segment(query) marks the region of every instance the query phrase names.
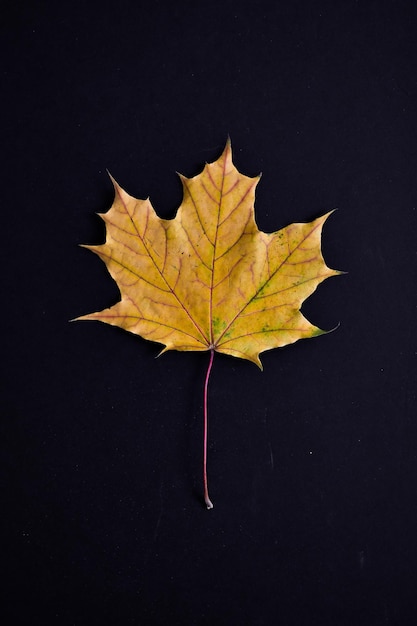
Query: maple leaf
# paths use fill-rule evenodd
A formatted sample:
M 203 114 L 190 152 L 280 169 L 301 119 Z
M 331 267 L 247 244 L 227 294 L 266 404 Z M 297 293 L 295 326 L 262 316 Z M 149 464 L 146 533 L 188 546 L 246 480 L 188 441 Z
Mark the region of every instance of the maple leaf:
M 148 198 L 144 200 L 133 198 L 114 181 L 115 199 L 110 210 L 101 216 L 106 224 L 106 241 L 103 245 L 84 246 L 100 256 L 120 289 L 121 300 L 109 309 L 76 318 L 80 320 L 97 320 L 121 327 L 144 338 L 165 345 L 163 350 L 210 351 L 210 359 L 204 386 L 204 458 L 203 462 L 204 498 L 208 509 L 214 508 L 208 494 L 207 473 L 207 390 L 215 351 L 252 361 L 262 368 L 259 356 L 263 351 L 293 343 L 299 339 L 317 336 L 325 332 L 308 321 L 301 312 L 301 305 L 322 281 L 341 272 L 331 269 L 325 264 L 321 251 L 321 230 L 330 212 L 309 223 L 295 223 L 270 234 L 261 232 L 255 223 L 254 212 L 255 189 L 260 177 L 251 178 L 240 174 L 233 164 L 231 146 L 229 141 L 218 160 L 205 166 L 202 173 L 192 178 L 180 176 L 184 190 L 183 200 L 173 220 L 158 218 Z
M 106 223 L 107 235 L 105 245 L 85 246 L 100 256 L 120 289 L 121 300 L 111 308 L 77 318 L 85 320 L 97 320 L 121 327 L 146 339 L 164 344 L 164 350 L 197 351 L 211 350 L 252 361 L 262 368 L 259 353 L 327 332 L 311 324 L 300 311 L 303 302 L 324 279 L 341 273 L 326 266 L 322 256 L 320 244 L 322 227 L 330 212 L 310 223 L 294 223 L 270 235 L 258 230 L 254 217 L 255 189 L 260 177 L 251 178 L 240 174 L 233 164 L 231 146 L 229 140 L 219 160 L 205 166 L 202 173 L 192 178 L 180 175 L 185 193 L 175 219 L 167 220 L 158 217 L 148 199 L 140 200 L 131 196 L 114 181 L 115 199 L 111 209 L 101 216 Z

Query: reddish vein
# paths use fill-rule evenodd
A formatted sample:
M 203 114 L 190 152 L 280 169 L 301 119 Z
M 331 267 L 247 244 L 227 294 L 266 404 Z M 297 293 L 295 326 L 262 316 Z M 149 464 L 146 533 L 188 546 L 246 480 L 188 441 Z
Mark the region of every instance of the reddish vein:
M 204 499 L 207 509 L 213 509 L 213 504 L 209 497 L 208 490 L 207 467 L 207 454 L 208 432 L 208 385 L 213 362 L 214 354 L 214 349 L 210 349 L 210 358 L 205 380 L 204 389 L 204 441 L 203 464 Z
M 297 251 L 300 247 L 317 229 L 321 227 L 323 222 L 317 223 L 299 243 L 295 246 L 293 250 L 289 250 L 288 254 L 277 267 L 259 287 L 252 297 L 248 300 L 223 330 L 222 334 L 217 338 L 216 347 L 223 344 L 222 339 L 229 330 L 235 321 L 250 304 L 256 299 L 260 297 L 259 295 L 266 286 L 278 273 L 284 265 L 289 263 L 288 259 Z M 315 221 L 319 222 L 320 218 Z
M 178 296 L 173 287 L 169 283 L 166 277 L 157 264 L 154 257 L 145 241 L 144 237 L 140 233 L 136 223 L 129 211 L 127 204 L 122 197 L 119 187 L 115 185 L 116 192 L 124 208 L 125 212 L 129 218 L 136 233 L 143 245 L 147 254 L 152 261 L 156 269 L 167 286 L 172 295 L 173 295 L 183 310 L 200 334 L 203 339 L 203 342 L 207 341 L 203 331 L 195 321 L 185 305 Z M 165 255 L 166 253 L 166 247 L 165 249 Z M 120 265 L 124 266 L 120 262 Z M 165 260 L 164 265 L 165 267 Z

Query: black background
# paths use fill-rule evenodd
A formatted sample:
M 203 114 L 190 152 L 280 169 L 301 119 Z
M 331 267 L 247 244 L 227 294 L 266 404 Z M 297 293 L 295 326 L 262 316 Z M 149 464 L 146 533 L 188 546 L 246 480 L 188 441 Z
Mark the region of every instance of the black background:
M 5 624 L 110 625 L 296 625 L 369 626 L 414 624 L 417 617 L 417 567 L 416 290 L 417 122 L 416 3 L 411 1 L 273 2 L 137 2 L 14 3 L 4 7 L 1 27 L 3 184 L 1 205 L 3 290 L 1 450 L 4 522 Z M 326 281 L 302 308 L 312 323 L 336 332 L 263 354 L 264 373 L 248 362 L 220 356 L 215 359 L 210 390 L 210 486 L 215 508 L 207 512 L 201 502 L 202 389 L 208 354 L 171 352 L 155 360 L 159 346 L 100 323 L 68 323 L 68 319 L 115 304 L 119 294 L 102 261 L 76 244 L 103 242 L 105 226 L 94 213 L 109 209 L 114 195 L 106 167 L 132 196 L 149 197 L 160 216 L 173 217 L 182 197 L 177 171 L 191 177 L 221 154 L 230 133 L 236 166 L 248 176 L 264 173 L 257 192 L 256 213 L 259 228 L 269 231 L 339 208 L 324 227 L 323 248 L 327 264 L 349 274 Z

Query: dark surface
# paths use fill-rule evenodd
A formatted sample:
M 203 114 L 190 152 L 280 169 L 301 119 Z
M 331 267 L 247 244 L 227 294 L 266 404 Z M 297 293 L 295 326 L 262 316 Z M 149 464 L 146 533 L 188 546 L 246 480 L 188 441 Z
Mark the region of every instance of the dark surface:
M 417 79 L 415 2 L 138 2 L 111 3 L 15 3 L 2 11 L 2 204 L 3 302 L 1 455 L 5 530 L 2 556 L 5 624 L 110 625 L 379 626 L 417 623 L 416 212 Z M 210 393 L 210 486 L 215 508 L 208 513 L 201 504 L 202 386 L 209 355 L 171 352 L 155 360 L 159 346 L 100 323 L 67 323 L 70 318 L 114 304 L 119 293 L 100 260 L 76 244 L 103 242 L 104 226 L 94 213 L 109 209 L 113 194 L 106 167 L 133 196 L 150 198 L 161 217 L 172 217 L 182 197 L 176 170 L 192 177 L 220 154 L 230 133 L 236 166 L 248 176 L 263 172 L 256 201 L 258 227 L 268 232 L 340 208 L 325 226 L 323 244 L 327 264 L 350 273 L 323 283 L 302 310 L 312 322 L 326 329 L 341 324 L 335 333 L 264 354 L 264 373 L 249 363 L 221 356 L 215 360 Z

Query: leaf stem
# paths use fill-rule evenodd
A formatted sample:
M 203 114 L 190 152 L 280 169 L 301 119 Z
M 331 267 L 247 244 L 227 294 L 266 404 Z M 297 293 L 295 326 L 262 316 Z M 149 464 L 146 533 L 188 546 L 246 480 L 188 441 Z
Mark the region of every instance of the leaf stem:
M 203 464 L 203 471 L 204 493 L 204 499 L 207 509 L 213 509 L 213 504 L 209 497 L 208 490 L 207 467 L 207 453 L 208 431 L 208 387 L 209 379 L 213 363 L 214 354 L 214 350 L 215 349 L 211 348 L 210 353 L 210 358 L 205 380 L 204 389 L 204 441 Z

